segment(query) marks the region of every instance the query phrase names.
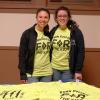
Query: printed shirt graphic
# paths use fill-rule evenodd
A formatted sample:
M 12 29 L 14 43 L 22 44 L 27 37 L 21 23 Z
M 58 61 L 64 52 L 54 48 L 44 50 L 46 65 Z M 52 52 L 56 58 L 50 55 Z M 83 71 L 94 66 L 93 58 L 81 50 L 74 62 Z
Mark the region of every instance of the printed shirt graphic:
M 79 83 L 75 82 L 64 82 L 66 83 L 60 82 L 35 82 L 37 83 L 27 84 L 23 84 L 7 85 L 8 84 L 4 85 L 0 85 L 0 100 L 100 100 L 100 88 L 95 87 L 91 85 L 85 84 L 87 83 L 77 82 Z
M 52 70 L 50 62 L 50 58 L 49 54 L 50 48 L 50 40 L 46 35 L 45 37 L 44 33 L 37 30 L 36 31 L 38 35 L 37 38 L 36 48 L 35 53 L 35 57 L 34 61 L 35 61 L 34 65 L 34 69 L 33 76 L 44 76 L 51 75 L 52 74 Z
M 52 67 L 59 70 L 64 70 L 69 69 L 69 58 L 70 44 L 70 31 L 67 27 L 65 30 L 60 30 L 62 29 L 58 28 L 55 33 L 52 41 L 53 48 L 52 61 Z

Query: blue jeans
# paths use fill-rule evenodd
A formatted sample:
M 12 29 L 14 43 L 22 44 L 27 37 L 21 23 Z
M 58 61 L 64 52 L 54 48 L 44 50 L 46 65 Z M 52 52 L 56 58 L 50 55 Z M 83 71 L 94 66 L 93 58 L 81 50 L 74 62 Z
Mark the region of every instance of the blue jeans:
M 53 69 L 53 81 L 56 81 L 61 80 L 62 82 L 66 82 L 75 81 L 75 79 L 73 79 L 73 77 L 70 71 L 71 70 L 59 70 Z
M 52 76 L 51 75 L 49 76 L 36 76 L 28 77 L 28 83 L 37 82 L 50 82 L 52 80 Z

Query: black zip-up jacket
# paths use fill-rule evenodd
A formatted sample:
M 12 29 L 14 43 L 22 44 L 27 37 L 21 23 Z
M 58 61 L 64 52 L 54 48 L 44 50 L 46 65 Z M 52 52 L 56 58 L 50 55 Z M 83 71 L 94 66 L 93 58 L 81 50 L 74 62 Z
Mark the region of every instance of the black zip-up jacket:
M 70 40 L 71 44 L 70 55 L 69 64 L 70 70 L 72 73 L 73 75 L 75 72 L 80 73 L 82 70 L 84 59 L 85 52 L 84 41 L 83 35 L 79 28 L 77 27 L 78 26 L 73 23 L 72 22 L 70 26 L 69 24 L 70 27 L 69 28 L 71 31 Z M 51 41 L 53 37 L 55 32 L 59 26 L 58 25 L 56 26 L 52 29 L 50 33 L 51 33 Z M 53 47 L 51 47 L 51 62 L 52 60 L 52 53 Z
M 28 73 L 32 75 L 34 68 L 34 63 L 35 49 L 37 38 L 37 32 L 35 31 L 35 27 L 36 23 L 35 25 L 28 29 L 24 31 L 22 35 L 20 40 L 19 55 L 19 63 L 18 67 L 20 71 L 20 79 L 23 80 L 27 80 L 27 76 L 26 73 Z M 49 34 L 50 36 L 48 29 L 47 31 L 47 27 L 44 31 L 45 34 L 43 35 L 45 35 L 49 37 L 50 37 Z

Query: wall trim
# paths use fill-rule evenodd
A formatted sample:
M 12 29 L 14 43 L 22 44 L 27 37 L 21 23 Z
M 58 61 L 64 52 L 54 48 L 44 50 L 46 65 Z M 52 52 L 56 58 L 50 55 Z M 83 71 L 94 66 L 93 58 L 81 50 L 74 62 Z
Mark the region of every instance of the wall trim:
M 100 1 L 98 0 L 93 0 L 88 2 L 83 0 L 81 1 L 82 0 L 78 1 L 74 0 L 72 2 L 72 0 L 69 2 L 70 1 L 65 1 L 61 0 L 59 1 L 64 1 L 62 2 L 58 2 L 59 0 L 53 0 L 56 2 L 52 2 L 52 0 L 51 1 L 49 0 L 38 0 L 40 1 L 36 0 L 0 0 L 0 13 L 35 13 L 37 9 L 42 7 L 47 8 L 49 9 L 52 14 L 55 10 L 57 8 L 60 6 L 66 6 L 71 10 L 72 14 L 79 15 L 100 15 Z
M 0 50 L 18 50 L 18 47 L 16 46 L 0 46 Z
M 0 50 L 18 50 L 20 48 L 17 46 L 0 46 Z M 85 51 L 88 52 L 100 52 L 100 48 L 85 48 Z

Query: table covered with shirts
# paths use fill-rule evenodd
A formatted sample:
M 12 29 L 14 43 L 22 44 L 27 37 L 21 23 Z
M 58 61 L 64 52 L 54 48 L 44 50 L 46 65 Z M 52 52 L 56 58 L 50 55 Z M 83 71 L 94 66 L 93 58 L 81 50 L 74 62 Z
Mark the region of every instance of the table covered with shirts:
M 100 100 L 100 88 L 95 87 L 82 82 L 64 82 L 66 83 L 58 82 L 36 82 L 38 83 L 24 84 L 8 85 L 9 84 L 0 85 L 0 100 Z

